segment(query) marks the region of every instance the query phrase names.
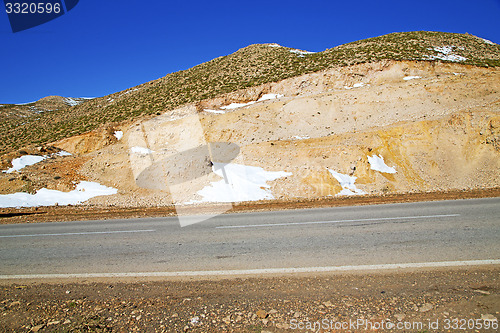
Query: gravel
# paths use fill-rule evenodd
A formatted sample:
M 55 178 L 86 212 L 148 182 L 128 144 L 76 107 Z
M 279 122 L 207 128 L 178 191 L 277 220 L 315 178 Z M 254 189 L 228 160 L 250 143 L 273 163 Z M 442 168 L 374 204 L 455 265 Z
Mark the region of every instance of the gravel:
M 500 267 L 464 269 L 345 274 L 327 274 L 316 276 L 287 276 L 267 278 L 234 278 L 206 280 L 141 281 L 137 280 L 63 281 L 47 283 L 33 282 L 4 282 L 0 287 L 0 332 L 278 332 L 301 331 L 297 325 L 312 325 L 316 322 L 340 323 L 359 320 L 364 320 L 371 323 L 389 322 L 420 322 L 427 324 L 429 320 L 444 325 L 445 320 L 462 319 L 477 319 L 485 321 L 493 321 L 499 318 L 500 304 L 500 285 L 498 279 Z M 476 293 L 478 289 L 489 293 Z

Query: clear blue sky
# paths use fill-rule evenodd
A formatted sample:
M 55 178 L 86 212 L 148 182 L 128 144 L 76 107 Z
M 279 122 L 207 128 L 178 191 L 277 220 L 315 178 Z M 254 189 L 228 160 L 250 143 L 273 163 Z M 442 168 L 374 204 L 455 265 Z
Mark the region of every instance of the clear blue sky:
M 344 43 L 394 32 L 424 30 L 469 33 L 500 43 L 500 0 L 476 0 L 364 1 L 309 0 L 305 1 L 194 1 L 190 0 L 174 1 L 81 0 L 74 9 L 61 17 L 38 27 L 15 34 L 11 31 L 5 11 L 0 11 L 0 104 L 30 102 L 52 94 L 73 97 L 95 97 L 102 96 L 162 77 L 169 73 L 188 68 L 222 55 L 226 55 L 250 44 L 275 42 L 285 46 L 315 51 L 321 51 Z

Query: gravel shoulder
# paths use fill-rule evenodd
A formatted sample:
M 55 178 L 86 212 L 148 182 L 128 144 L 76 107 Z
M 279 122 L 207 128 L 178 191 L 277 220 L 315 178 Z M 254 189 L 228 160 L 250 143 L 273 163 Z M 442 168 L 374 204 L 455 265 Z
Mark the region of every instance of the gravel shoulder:
M 4 281 L 0 287 L 0 332 L 223 332 L 281 332 L 304 331 L 326 332 L 330 331 L 361 332 L 381 331 L 420 332 L 438 331 L 495 332 L 496 328 L 484 329 L 485 325 L 493 326 L 500 313 L 500 266 L 346 273 L 311 275 L 292 275 L 262 278 L 224 278 L 205 280 L 146 280 L 142 279 L 81 281 L 68 280 L 45 283 L 24 281 L 10 282 Z M 387 329 L 387 322 L 413 327 Z M 353 322 L 360 326 L 345 326 Z M 459 328 L 465 321 L 465 330 Z M 480 322 L 484 328 L 477 329 Z M 459 326 L 454 330 L 454 322 Z
M 490 189 L 462 191 L 447 191 L 425 192 L 378 195 L 349 196 L 339 197 L 325 197 L 316 199 L 288 200 L 270 200 L 254 202 L 246 202 L 233 204 L 233 208 L 225 213 L 239 213 L 260 211 L 317 208 L 343 206 L 414 202 L 496 197 L 500 197 L 500 187 Z M 24 208 L 0 208 L 0 224 L 29 223 L 86 220 L 100 220 L 130 218 L 176 216 L 175 206 L 149 207 L 129 207 L 131 208 L 93 206 L 89 205 L 75 206 L 63 206 L 38 207 Z M 193 205 L 189 207 L 189 214 L 209 214 L 217 205 Z

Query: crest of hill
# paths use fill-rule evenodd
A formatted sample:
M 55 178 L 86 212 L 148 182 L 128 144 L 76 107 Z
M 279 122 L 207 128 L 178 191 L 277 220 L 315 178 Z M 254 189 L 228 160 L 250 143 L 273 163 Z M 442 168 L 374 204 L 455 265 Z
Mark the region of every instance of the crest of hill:
M 8 104 L 0 106 L 0 115 L 3 120 L 12 120 L 29 117 L 40 113 L 57 111 L 66 110 L 73 106 L 84 103 L 90 99 L 88 98 L 70 98 L 59 96 L 48 96 L 34 102 L 19 104 Z
M 242 89 L 339 66 L 347 66 L 363 63 L 388 60 L 431 61 L 439 54 L 438 48 L 453 46 L 453 53 L 466 59 L 460 63 L 473 66 L 492 67 L 500 66 L 500 46 L 471 35 L 439 32 L 405 32 L 391 34 L 354 42 L 316 53 L 307 53 L 274 44 L 257 44 L 248 46 L 229 55 L 220 57 L 186 70 L 169 74 L 162 78 L 107 96 L 90 100 L 75 106 L 66 106 L 49 112 L 16 114 L 9 105 L 0 108 L 0 117 L 4 120 L 0 124 L 0 154 L 26 146 L 43 144 L 86 132 L 111 123 L 134 119 L 143 116 L 163 113 L 184 104 L 199 101 Z

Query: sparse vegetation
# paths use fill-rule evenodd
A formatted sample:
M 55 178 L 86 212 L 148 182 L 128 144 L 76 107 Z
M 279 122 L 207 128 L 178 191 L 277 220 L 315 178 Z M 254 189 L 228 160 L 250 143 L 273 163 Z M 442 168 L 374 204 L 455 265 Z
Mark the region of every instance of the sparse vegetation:
M 301 56 L 291 52 L 289 48 L 264 45 L 251 45 L 227 56 L 220 57 L 187 70 L 176 72 L 154 81 L 148 82 L 126 91 L 87 101 L 77 106 L 71 106 L 61 103 L 51 108 L 46 105 L 48 101 L 44 99 L 25 105 L 6 105 L 0 108 L 0 153 L 5 153 L 26 146 L 50 142 L 89 131 L 111 122 L 118 122 L 146 115 L 152 115 L 171 110 L 181 105 L 209 98 L 241 89 L 335 67 L 385 60 L 429 61 L 429 56 L 439 55 L 433 47 L 454 46 L 454 53 L 468 59 L 462 63 L 469 65 L 488 67 L 500 66 L 500 45 L 490 44 L 477 37 L 469 35 L 435 32 L 407 32 L 386 35 L 342 45 L 322 52 Z

